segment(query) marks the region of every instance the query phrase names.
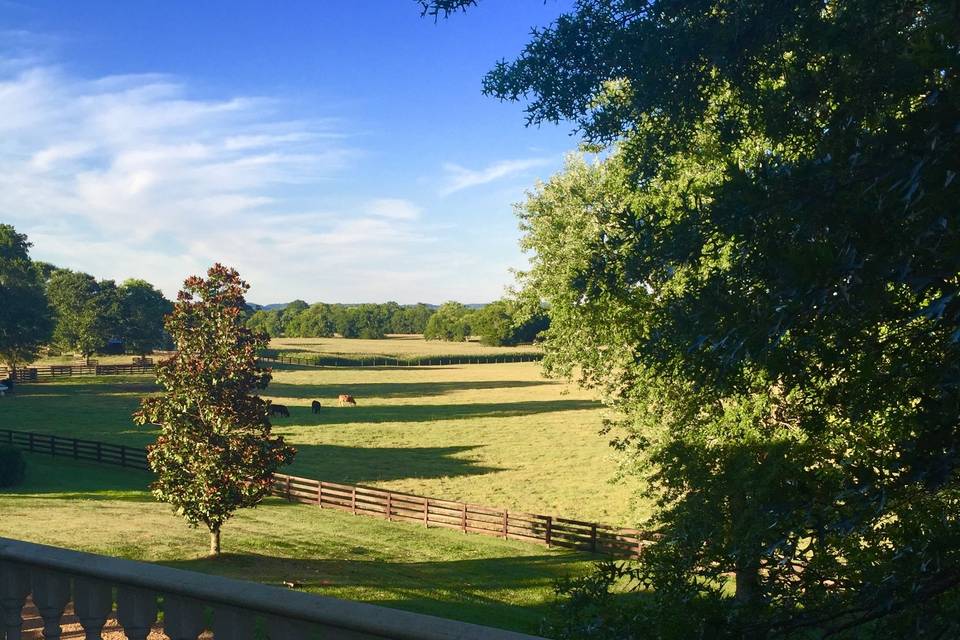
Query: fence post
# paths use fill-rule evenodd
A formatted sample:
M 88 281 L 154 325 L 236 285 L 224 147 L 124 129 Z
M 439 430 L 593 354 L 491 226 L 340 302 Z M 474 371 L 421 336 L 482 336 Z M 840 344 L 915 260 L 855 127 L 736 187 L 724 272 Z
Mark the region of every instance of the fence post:
M 291 490 L 291 485 L 290 476 L 286 476 L 285 480 L 286 482 L 286 497 L 288 501 L 292 501 Z
M 322 487 L 323 489 L 323 482 L 318 480 L 318 484 L 317 503 L 319 508 L 323 508 L 322 502 L 323 496 Z
M 351 488 L 351 505 L 352 512 L 355 516 L 357 512 L 356 509 L 356 488 L 355 486 Z
M 552 516 L 546 516 L 546 525 L 545 538 L 546 544 L 549 548 L 551 546 L 552 528 Z
M 507 539 L 508 535 L 508 511 L 505 507 L 503 515 L 503 519 L 502 534 L 504 539 Z
M 423 520 L 424 528 L 428 528 L 429 524 L 429 498 L 424 497 Z
M 591 526 L 591 551 L 595 553 L 597 550 L 597 524 L 594 522 Z
M 462 503 L 461 526 L 463 534 L 467 532 L 467 510 L 466 503 Z
M 387 511 L 387 519 L 392 522 L 392 493 L 388 492 L 387 495 L 387 503 L 386 507 Z

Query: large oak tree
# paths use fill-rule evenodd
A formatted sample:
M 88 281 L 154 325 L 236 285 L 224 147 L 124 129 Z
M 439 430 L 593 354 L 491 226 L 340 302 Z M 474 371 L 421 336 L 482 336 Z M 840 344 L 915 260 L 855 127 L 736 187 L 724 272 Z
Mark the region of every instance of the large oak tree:
M 546 366 L 599 389 L 622 418 L 611 424 L 629 467 L 643 472 L 658 507 L 653 523 L 664 535 L 627 574 L 654 590 L 623 609 L 601 596 L 616 570 L 568 586 L 574 595 L 555 634 L 574 637 L 765 637 L 778 634 L 817 637 L 870 633 L 890 637 L 952 637 L 960 635 L 960 481 L 960 144 L 960 2 L 946 0 L 580 0 L 572 11 L 534 35 L 517 60 L 501 62 L 483 81 L 488 95 L 525 102 L 529 122 L 573 121 L 589 151 L 603 151 L 601 162 L 572 161 L 565 172 L 537 189 L 521 209 L 526 246 L 534 255 L 526 285 L 551 304 Z M 441 16 L 475 3 L 470 0 L 421 2 L 426 12 Z

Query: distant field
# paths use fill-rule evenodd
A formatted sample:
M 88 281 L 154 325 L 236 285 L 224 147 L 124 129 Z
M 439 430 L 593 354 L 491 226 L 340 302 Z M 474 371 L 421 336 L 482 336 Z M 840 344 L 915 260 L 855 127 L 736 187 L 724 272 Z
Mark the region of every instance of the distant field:
M 615 471 L 613 452 L 599 432 L 603 410 L 588 394 L 570 385 L 542 378 L 536 363 L 429 367 L 402 367 L 351 369 L 279 368 L 265 396 L 291 407 L 291 419 L 274 419 L 276 429 L 298 448 L 297 460 L 286 472 L 330 481 L 372 485 L 430 496 L 628 526 L 636 525 L 645 507 L 631 505 L 632 486 L 608 483 Z M 153 441 L 154 432 L 134 426 L 130 418 L 141 396 L 155 390 L 151 377 L 77 378 L 18 387 L 16 394 L 0 399 L 0 424 L 14 428 L 141 446 Z M 334 407 L 337 394 L 349 393 L 357 397 L 358 407 Z M 319 415 L 311 414 L 309 404 L 315 398 L 324 405 Z
M 586 572 L 591 557 L 522 543 L 354 516 L 271 499 L 255 510 L 244 510 L 224 526 L 222 558 L 205 558 L 208 543 L 205 531 L 191 529 L 164 504 L 155 502 L 145 489 L 149 475 L 133 471 L 107 468 L 40 455 L 29 455 L 27 483 L 13 490 L 0 490 L 0 536 L 9 537 L 281 586 L 283 581 L 301 582 L 304 591 L 534 633 L 553 597 L 552 582 L 562 576 Z
M 489 347 L 474 341 L 462 342 L 427 341 L 420 335 L 402 335 L 396 334 L 381 340 L 349 339 L 343 338 L 276 338 L 271 340 L 270 347 L 287 355 L 337 355 L 344 356 L 356 354 L 384 356 L 397 356 L 406 357 L 448 355 L 480 355 L 540 352 L 540 348 L 532 345 L 523 345 L 515 347 Z

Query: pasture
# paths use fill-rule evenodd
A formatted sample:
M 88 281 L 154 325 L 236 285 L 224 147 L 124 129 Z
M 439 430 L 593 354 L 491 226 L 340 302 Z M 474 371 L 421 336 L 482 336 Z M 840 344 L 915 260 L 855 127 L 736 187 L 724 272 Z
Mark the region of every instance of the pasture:
M 589 556 L 526 544 L 377 520 L 270 499 L 258 508 L 239 512 L 224 528 L 222 557 L 206 558 L 207 532 L 190 529 L 167 505 L 155 502 L 146 490 L 149 474 L 88 464 L 36 454 L 28 456 L 28 477 L 23 486 L 0 492 L 0 536 L 8 537 L 282 586 L 284 581 L 300 583 L 305 591 L 534 633 L 552 599 L 552 580 L 589 570 Z
M 273 338 L 270 343 L 270 348 L 286 355 L 334 355 L 348 357 L 352 355 L 367 356 L 426 357 L 435 356 L 458 355 L 468 356 L 539 352 L 540 348 L 533 345 L 508 346 L 496 347 L 484 345 L 477 341 L 458 342 L 432 341 L 424 340 L 420 334 L 393 334 L 384 339 L 346 339 L 337 337 L 327 338 Z
M 291 418 L 274 417 L 275 430 L 298 448 L 297 460 L 283 471 L 296 475 L 344 483 L 361 484 L 455 500 L 627 526 L 636 525 L 645 507 L 631 505 L 630 496 L 636 486 L 609 483 L 617 470 L 613 452 L 598 431 L 604 410 L 586 393 L 569 384 L 542 378 L 537 363 L 519 363 L 436 367 L 341 368 L 331 369 L 278 367 L 264 396 L 289 407 Z M 130 417 L 142 395 L 155 391 L 151 376 L 68 378 L 20 387 L 0 404 L 0 422 L 8 428 L 140 446 L 153 441 L 154 431 L 134 426 Z M 358 406 L 336 407 L 339 393 L 355 396 Z M 311 413 L 311 400 L 322 402 L 320 413 Z

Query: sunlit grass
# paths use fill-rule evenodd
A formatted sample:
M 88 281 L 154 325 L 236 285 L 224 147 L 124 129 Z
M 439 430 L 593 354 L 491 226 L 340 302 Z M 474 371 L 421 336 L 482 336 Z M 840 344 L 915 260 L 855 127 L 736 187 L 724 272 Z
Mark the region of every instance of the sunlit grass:
M 590 557 L 526 544 L 351 515 L 271 499 L 256 509 L 242 511 L 224 527 L 222 558 L 206 558 L 207 538 L 205 531 L 191 529 L 164 504 L 155 502 L 145 488 L 150 478 L 146 473 L 114 469 L 36 454 L 28 456 L 28 478 L 22 487 L 0 492 L 0 536 L 9 537 L 278 585 L 286 581 L 299 582 L 310 592 L 535 633 L 552 596 L 552 582 L 559 577 L 588 570 Z
M 599 433 L 603 409 L 589 395 L 574 386 L 543 378 L 536 363 L 434 367 L 340 369 L 278 368 L 265 396 L 290 407 L 291 417 L 274 419 L 275 428 L 299 449 L 296 462 L 285 471 L 298 475 L 333 481 L 373 485 L 430 496 L 628 526 L 637 523 L 645 507 L 631 507 L 630 498 L 634 486 L 608 483 L 616 471 L 614 453 Z M 141 396 L 154 390 L 150 377 L 113 377 L 75 378 L 18 387 L 16 393 L 0 402 L 0 426 L 140 446 L 152 442 L 155 432 L 134 426 L 130 417 Z M 357 397 L 358 407 L 336 407 L 336 396 L 345 392 Z M 311 414 L 310 402 L 316 398 L 324 405 L 319 414 Z
M 448 355 L 476 355 L 528 353 L 541 351 L 539 347 L 532 345 L 524 345 L 513 347 L 493 347 L 483 345 L 477 341 L 460 342 L 434 341 L 424 340 L 421 335 L 405 335 L 395 334 L 379 340 L 332 338 L 276 338 L 271 340 L 270 348 L 289 354 L 351 355 L 356 354 L 406 357 Z

